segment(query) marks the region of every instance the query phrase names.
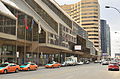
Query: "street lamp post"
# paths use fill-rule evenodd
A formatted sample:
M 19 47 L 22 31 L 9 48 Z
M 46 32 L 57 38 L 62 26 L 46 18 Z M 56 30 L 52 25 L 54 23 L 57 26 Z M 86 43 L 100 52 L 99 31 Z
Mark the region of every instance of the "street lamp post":
M 112 8 L 116 10 L 120 13 L 120 12 L 117 8 L 109 6 L 105 6 L 105 8 Z

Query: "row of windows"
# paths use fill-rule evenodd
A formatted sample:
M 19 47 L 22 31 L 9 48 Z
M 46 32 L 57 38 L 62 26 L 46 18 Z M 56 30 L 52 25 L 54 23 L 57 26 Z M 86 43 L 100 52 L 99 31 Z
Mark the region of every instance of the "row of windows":
M 64 26 L 65 25 L 60 24 L 60 35 L 62 36 L 62 40 L 68 42 L 68 41 L 75 42 L 76 42 L 76 37 L 75 39 L 72 35 L 71 37 L 71 34 L 74 35 L 73 33 L 76 31 L 73 31 Z
M 95 47 L 99 47 L 99 45 L 95 45 Z
M 99 40 L 99 38 L 88 38 L 91 40 Z
M 94 5 L 90 6 L 83 6 L 80 8 L 87 8 L 94 7 L 98 8 L 98 6 L 92 6 Z
M 18 11 L 18 10 L 11 7 L 7 5 L 6 6 L 18 19 L 18 24 L 17 31 L 18 29 L 17 37 L 20 39 L 25 39 L 30 41 L 34 40 L 32 41 L 37 41 L 38 39 L 38 27 L 37 23 L 36 23 L 31 16 L 29 16 L 22 12 Z M 32 24 L 33 22 L 34 21 L 34 24 Z M 28 27 L 28 29 L 25 28 Z M 26 38 L 25 36 L 26 34 Z M 35 28 L 32 28 L 33 27 Z
M 14 56 L 16 51 L 16 47 L 11 45 L 2 45 L 4 46 L 0 46 L 0 55 L 9 55 Z
M 82 27 L 85 29 L 98 29 L 98 27 Z
M 98 22 L 98 20 L 82 20 L 82 22 L 90 22 L 95 21 L 93 22 Z
M 98 36 L 98 34 L 88 34 L 88 36 Z
M 98 42 L 93 42 L 96 43 L 100 43 Z
M 60 17 L 69 27 L 72 27 L 72 21 L 62 12 L 50 1 L 48 0 L 42 0 L 48 7 Z M 49 19 L 49 21 L 50 21 L 50 20 Z
M 83 9 L 80 11 L 98 11 L 98 9 Z
M 98 2 L 83 2 L 85 3 L 81 3 L 81 5 L 88 4 L 98 4 Z
M 93 15 L 91 14 L 95 15 L 94 14 L 98 15 L 99 14 L 95 12 L 93 13 L 81 13 L 81 15 Z
M 98 31 L 86 31 L 89 32 L 97 32 L 98 34 Z
M 9 18 L 5 16 L 1 15 L 0 16 L 0 32 L 1 32 L 14 35 L 16 34 L 16 21 Z
M 47 12 L 43 9 L 33 0 L 26 0 L 27 3 L 40 15 L 52 28 L 57 32 L 58 32 L 58 24 Z
M 86 24 L 81 24 L 85 26 L 88 25 L 98 25 L 98 23 L 88 23 Z
M 75 21 L 80 20 L 80 18 L 76 18 L 78 19 L 75 19 Z
M 75 6 L 70 7 L 72 8 L 70 9 L 74 9 L 80 6 L 80 4 L 79 4 Z
M 84 16 L 86 17 L 81 17 L 84 18 L 98 18 L 98 16 Z

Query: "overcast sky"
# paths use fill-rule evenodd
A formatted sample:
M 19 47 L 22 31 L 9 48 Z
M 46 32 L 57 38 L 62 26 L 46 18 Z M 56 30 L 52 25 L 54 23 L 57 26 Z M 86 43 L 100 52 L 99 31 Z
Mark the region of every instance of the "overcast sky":
M 115 37 L 115 34 L 114 34 L 116 31 L 120 33 L 120 13 L 116 11 L 116 10 L 111 8 L 107 9 L 104 7 L 107 5 L 117 8 L 119 11 L 120 9 L 120 0 L 99 0 L 100 6 L 100 15 L 101 19 L 107 20 L 108 25 L 109 24 L 111 31 L 111 40 L 112 54 L 116 53 L 114 52 L 112 52 L 116 49 L 113 48 L 116 47 L 116 48 L 119 46 L 115 47 L 117 46 L 113 46 L 117 44 L 114 42 L 112 41 L 119 41 L 115 39 L 117 38 L 120 37 L 120 34 L 117 35 L 118 37 Z M 70 4 L 75 3 L 81 0 L 56 0 L 56 2 L 57 2 L 61 5 L 66 4 Z M 120 52 L 120 48 L 119 47 L 119 52 Z M 118 42 L 117 43 L 120 43 L 120 41 Z M 117 49 L 116 52 L 117 51 L 118 51 Z

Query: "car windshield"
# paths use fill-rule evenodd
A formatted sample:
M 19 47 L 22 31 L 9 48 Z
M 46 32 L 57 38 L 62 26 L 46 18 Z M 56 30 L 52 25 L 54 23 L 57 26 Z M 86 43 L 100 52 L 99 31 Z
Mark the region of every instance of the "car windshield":
M 48 64 L 55 64 L 57 62 L 53 61 Z
M 8 64 L 1 64 L 0 67 L 4 67 L 8 66 Z
M 29 63 L 25 63 L 24 65 L 29 65 Z

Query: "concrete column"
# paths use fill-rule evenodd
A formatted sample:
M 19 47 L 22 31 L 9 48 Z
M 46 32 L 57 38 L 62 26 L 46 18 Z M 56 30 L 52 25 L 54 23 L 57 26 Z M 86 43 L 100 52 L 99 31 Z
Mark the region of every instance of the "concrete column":
M 31 52 L 32 60 L 31 62 L 33 62 L 34 58 L 33 56 L 33 52 Z
M 37 63 L 35 64 L 39 65 L 40 64 L 39 59 L 39 53 L 37 53 Z

